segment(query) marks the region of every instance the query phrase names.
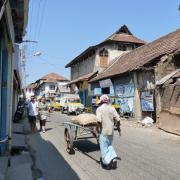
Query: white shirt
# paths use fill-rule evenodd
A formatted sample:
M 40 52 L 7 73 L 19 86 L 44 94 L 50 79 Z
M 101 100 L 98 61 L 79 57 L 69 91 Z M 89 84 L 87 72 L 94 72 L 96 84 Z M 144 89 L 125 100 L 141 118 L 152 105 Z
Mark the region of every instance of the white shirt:
M 31 116 L 37 116 L 38 114 L 37 107 L 38 109 L 38 104 L 35 100 L 34 102 L 30 101 L 28 105 L 28 115 Z
M 105 104 L 103 104 L 99 107 L 97 108 L 96 113 L 97 118 L 98 122 L 102 123 L 102 134 L 105 135 L 113 135 L 114 129 L 114 120 L 119 121 L 120 121 L 120 117 L 114 107 L 111 106 L 113 105 L 107 104 L 103 103 Z

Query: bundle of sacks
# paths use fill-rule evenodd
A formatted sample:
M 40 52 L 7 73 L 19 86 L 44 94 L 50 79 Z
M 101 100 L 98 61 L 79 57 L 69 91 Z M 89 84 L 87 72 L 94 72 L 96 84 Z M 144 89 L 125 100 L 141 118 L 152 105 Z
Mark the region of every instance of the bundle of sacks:
M 95 115 L 90 113 L 84 113 L 86 114 L 81 114 L 73 118 L 72 117 L 72 122 L 76 124 L 78 124 L 84 126 L 93 125 L 97 125 L 97 119 Z

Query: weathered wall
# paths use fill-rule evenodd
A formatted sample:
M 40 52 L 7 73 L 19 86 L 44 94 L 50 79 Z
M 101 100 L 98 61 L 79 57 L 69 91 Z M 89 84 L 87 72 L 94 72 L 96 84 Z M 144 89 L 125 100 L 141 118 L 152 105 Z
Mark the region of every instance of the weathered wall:
M 139 71 L 137 75 L 138 81 L 138 86 L 140 87 L 138 87 L 140 91 L 144 91 L 153 90 L 155 87 L 155 79 L 154 70 L 142 70 L 140 71 Z
M 109 53 L 108 60 L 108 64 L 110 64 L 112 60 L 113 60 L 117 57 L 122 55 L 130 51 L 122 51 L 118 50 L 118 45 L 114 43 L 115 44 L 111 44 L 105 45 L 99 48 L 96 52 L 96 62 L 95 67 L 96 65 L 96 70 L 99 70 L 99 72 L 103 71 L 105 69 L 102 67 L 100 67 L 100 59 L 101 57 L 99 55 L 99 51 L 104 48 L 107 50 L 108 50 L 108 55 Z
M 174 71 L 176 68 L 175 64 L 173 60 L 173 57 L 169 55 L 170 56 L 163 56 L 160 61 L 155 68 L 155 77 L 156 81 L 160 80 L 160 79 Z
M 155 70 L 155 79 L 156 81 L 160 80 L 160 79 L 174 71 L 179 67 L 177 67 L 179 64 L 179 55 L 174 56 L 172 55 L 166 55 L 162 57 L 161 58 L 160 62 L 156 65 Z M 160 89 L 156 88 L 156 96 L 157 102 L 156 108 L 157 116 L 158 118 L 160 114 L 162 109 L 164 109 L 168 108 L 171 100 L 172 92 L 173 94 L 174 89 L 173 89 L 174 87 L 167 85 L 169 86 L 163 87 L 165 88 L 160 87 Z M 171 103 L 175 103 L 175 100 L 174 102 L 172 101 Z
M 118 50 L 118 45 L 116 44 L 107 44 L 109 45 L 104 45 L 100 47 L 96 50 L 95 55 L 92 56 L 85 60 L 81 61 L 80 62 L 76 64 L 71 67 L 71 80 L 77 79 L 78 78 L 86 74 L 97 71 L 102 72 L 100 71 L 104 70 L 104 67 L 101 67 L 100 64 L 100 60 L 99 51 L 103 49 L 104 47 L 107 51 L 108 49 L 108 64 L 115 58 L 124 54 L 125 53 L 129 52 L 129 50 L 127 51 L 122 51 Z
M 180 86 L 174 82 L 177 82 L 175 81 L 170 80 L 156 89 L 157 97 L 158 101 L 157 106 L 157 112 L 158 114 L 157 119 L 157 123 L 158 127 L 166 131 L 176 134 L 180 135 Z M 175 59 L 173 56 L 166 57 L 166 55 L 163 60 L 162 57 L 160 62 L 156 68 L 156 79 L 158 80 L 169 74 L 178 68 L 177 65 L 178 65 L 177 61 L 178 61 L 177 55 Z
M 77 79 L 78 78 L 86 74 L 90 73 L 94 71 L 95 63 L 95 55 L 92 56 L 85 60 L 81 61 L 80 62 L 76 64 L 71 67 L 71 80 Z
M 180 116 L 175 114 L 170 113 L 169 111 L 165 111 L 163 110 L 160 114 L 160 116 L 157 121 L 157 125 L 159 128 L 171 133 L 175 134 L 180 135 Z
M 161 101 L 161 109 L 164 110 L 171 112 L 169 113 L 179 114 L 180 116 L 180 86 L 178 86 L 169 84 L 163 88 L 160 89 Z

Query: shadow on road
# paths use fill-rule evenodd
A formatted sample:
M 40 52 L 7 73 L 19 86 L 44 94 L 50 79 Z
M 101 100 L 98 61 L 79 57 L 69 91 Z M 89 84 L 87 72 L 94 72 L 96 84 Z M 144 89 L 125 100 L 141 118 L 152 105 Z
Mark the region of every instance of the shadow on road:
M 74 143 L 75 151 L 78 151 L 83 154 L 95 161 L 95 162 L 99 164 L 101 162 L 89 154 L 88 153 L 96 151 L 99 151 L 100 150 L 99 145 L 87 140 L 82 140 L 80 141 L 78 143 L 78 141 Z
M 50 142 L 43 139 L 39 133 L 35 133 L 37 134 L 32 134 L 28 136 L 29 145 L 33 153 L 34 167 L 35 165 L 34 169 L 40 169 L 45 180 L 52 180 L 67 179 L 67 180 L 74 179 L 72 180 L 80 179 L 76 173 L 66 161 L 63 157 L 58 151 L 54 145 Z
M 83 152 L 90 153 L 90 152 L 99 151 L 99 149 L 100 149 L 98 144 L 91 142 L 93 141 L 86 140 L 82 140 L 80 141 L 74 142 L 74 146 L 79 150 Z

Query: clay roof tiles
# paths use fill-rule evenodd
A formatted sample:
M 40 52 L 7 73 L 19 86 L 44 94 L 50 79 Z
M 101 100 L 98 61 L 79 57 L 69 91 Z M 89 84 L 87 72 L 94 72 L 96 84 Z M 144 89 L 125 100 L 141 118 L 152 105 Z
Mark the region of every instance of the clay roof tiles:
M 86 80 L 88 81 L 89 80 L 93 77 L 97 75 L 98 72 L 96 71 L 97 72 L 93 72 L 82 76 L 69 82 L 67 85 L 76 84 L 74 83 L 80 82 Z
M 27 89 L 32 89 L 36 88 L 37 84 L 36 83 L 32 83 L 26 86 Z
M 40 80 L 44 80 L 46 82 L 51 82 L 64 81 L 68 81 L 68 79 L 62 76 L 55 73 L 50 73 L 40 78 Z
M 137 48 L 130 52 L 125 54 L 117 59 L 114 64 L 106 69 L 100 74 L 96 77 L 91 80 L 91 81 L 95 81 L 109 77 L 110 77 L 138 69 L 149 63 L 155 59 L 166 54 L 171 54 L 169 53 L 175 52 L 180 49 L 180 29 L 177 30 L 154 41 Z

